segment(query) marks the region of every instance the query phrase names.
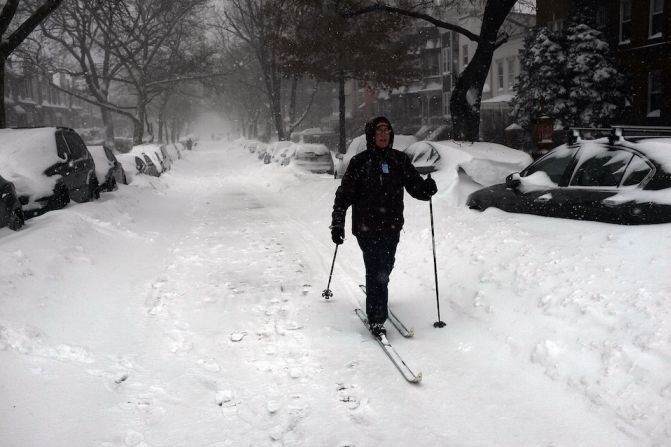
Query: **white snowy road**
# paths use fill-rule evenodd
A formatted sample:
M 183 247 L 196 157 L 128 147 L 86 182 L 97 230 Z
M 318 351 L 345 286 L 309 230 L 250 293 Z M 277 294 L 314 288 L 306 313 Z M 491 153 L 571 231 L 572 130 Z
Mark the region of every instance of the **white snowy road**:
M 408 203 L 408 219 L 392 281 L 392 303 L 417 334 L 407 341 L 390 330 L 390 339 L 414 369 L 424 371 L 424 382 L 416 387 L 405 382 L 354 316 L 363 269 L 356 241 L 350 236 L 339 252 L 332 288 L 336 297 L 327 303 L 320 295 L 327 282 L 333 247 L 327 230 L 336 182 L 326 176 L 304 176 L 276 166 L 261 166 L 252 155 L 212 143 L 200 146 L 160 180 L 142 178 L 95 203 L 75 206 L 32 220 L 26 230 L 15 234 L 5 229 L 0 234 L 2 265 L 0 312 L 0 424 L 3 445 L 12 446 L 407 446 L 655 446 L 622 412 L 615 416 L 599 395 L 590 400 L 590 379 L 581 386 L 547 372 L 558 348 L 551 343 L 528 354 L 525 342 L 508 332 L 508 327 L 526 316 L 476 296 L 470 308 L 457 298 L 443 298 L 444 329 L 434 329 L 435 311 L 430 243 L 424 215 L 413 211 L 424 204 Z M 439 223 L 478 241 L 472 213 L 441 217 Z M 449 254 L 460 253 L 469 265 L 485 264 L 493 252 L 464 245 L 452 242 Z M 463 292 L 470 270 L 464 269 L 462 278 L 452 278 L 443 291 L 444 297 Z M 505 288 L 504 265 L 498 264 L 481 283 Z M 525 231 L 511 225 L 503 234 L 514 245 Z M 665 428 L 657 426 L 651 438 L 663 439 Z M 524 264 L 514 268 L 518 277 L 525 278 Z M 454 265 L 445 256 L 440 265 Z M 507 319 L 496 322 L 497 311 Z

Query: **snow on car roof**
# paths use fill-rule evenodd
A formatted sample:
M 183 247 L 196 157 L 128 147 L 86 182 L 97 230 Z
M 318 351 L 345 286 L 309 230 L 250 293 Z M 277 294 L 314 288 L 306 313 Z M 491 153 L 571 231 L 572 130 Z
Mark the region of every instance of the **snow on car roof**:
M 19 195 L 26 195 L 30 198 L 27 208 L 33 208 L 32 203 L 39 198 L 51 195 L 55 185 L 60 176 L 56 175 L 47 178 L 44 172 L 47 168 L 62 160 L 58 155 L 54 134 L 58 130 L 54 127 L 47 128 L 0 129 L 0 174 L 7 180 L 13 182 Z M 26 150 L 29 146 L 32 150 Z
M 329 150 L 326 146 L 322 144 L 308 143 L 297 143 L 296 146 L 296 152 L 300 152 L 303 153 L 308 152 L 312 152 L 317 155 L 328 154 Z
M 429 143 L 434 146 L 441 156 L 441 170 L 456 179 L 459 168 L 463 169 L 470 178 L 481 185 L 488 186 L 503 182 L 508 174 L 522 170 L 532 162 L 532 158 L 525 152 L 494 143 L 482 142 L 464 142 L 449 140 Z
M 649 139 L 643 139 L 636 142 L 636 148 L 657 162 L 667 172 L 671 172 L 671 138 L 653 138 Z

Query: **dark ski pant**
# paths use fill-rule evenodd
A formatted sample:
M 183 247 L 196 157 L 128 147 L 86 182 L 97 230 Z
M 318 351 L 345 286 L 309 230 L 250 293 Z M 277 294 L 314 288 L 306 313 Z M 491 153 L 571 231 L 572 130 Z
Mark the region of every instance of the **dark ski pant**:
M 399 241 L 400 233 L 392 236 L 379 239 L 363 238 L 361 237 L 357 238 L 360 247 L 362 251 L 366 272 L 366 311 L 369 323 L 384 323 L 388 316 L 388 287 L 389 277 L 392 271 L 394 265 L 396 249 Z

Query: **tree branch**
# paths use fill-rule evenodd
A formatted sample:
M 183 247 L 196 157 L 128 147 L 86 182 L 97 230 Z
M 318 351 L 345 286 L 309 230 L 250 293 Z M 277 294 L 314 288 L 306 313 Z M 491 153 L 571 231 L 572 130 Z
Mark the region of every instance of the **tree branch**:
M 426 21 L 440 28 L 450 30 L 462 35 L 474 42 L 479 42 L 482 37 L 460 26 L 437 19 L 427 14 L 415 11 L 408 10 L 387 5 L 383 3 L 375 3 L 375 4 L 355 10 L 344 10 L 340 13 L 342 17 L 349 18 L 373 12 L 382 12 L 401 15 Z M 341 3 L 337 0 L 336 5 Z

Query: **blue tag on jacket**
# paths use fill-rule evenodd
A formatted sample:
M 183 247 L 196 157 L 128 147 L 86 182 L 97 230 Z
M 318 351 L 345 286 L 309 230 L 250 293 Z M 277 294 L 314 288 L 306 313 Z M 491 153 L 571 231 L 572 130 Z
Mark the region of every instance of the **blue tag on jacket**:
M 384 163 L 381 165 L 382 169 L 382 173 L 387 174 L 389 173 L 389 165 L 386 163 Z

